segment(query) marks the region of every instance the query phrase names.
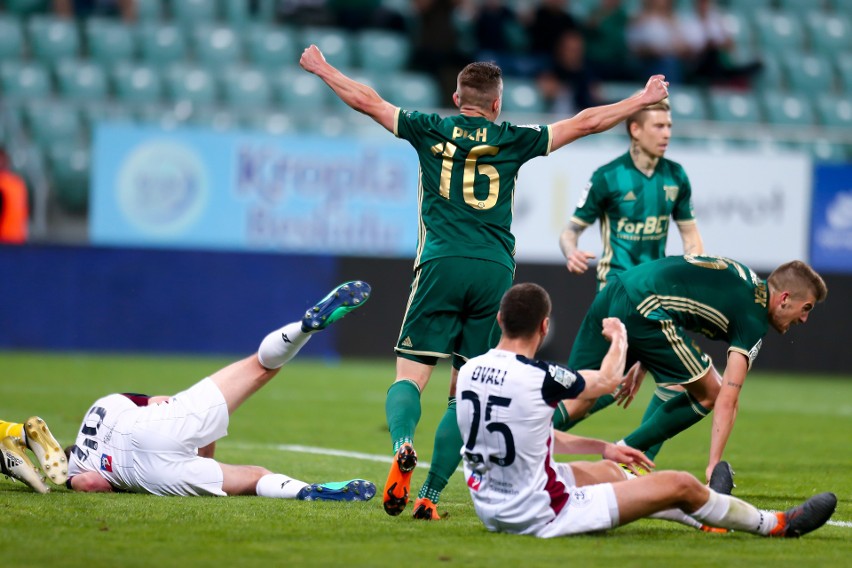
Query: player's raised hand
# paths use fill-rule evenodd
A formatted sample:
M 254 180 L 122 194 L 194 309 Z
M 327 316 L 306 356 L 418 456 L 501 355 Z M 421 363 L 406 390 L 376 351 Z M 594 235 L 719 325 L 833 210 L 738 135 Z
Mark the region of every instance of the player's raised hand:
M 304 50 L 300 60 L 300 66 L 307 71 L 316 74 L 320 67 L 326 64 L 326 61 L 324 56 L 317 46 L 312 44 Z
M 626 340 L 626 329 L 621 320 L 615 317 L 610 317 L 602 319 L 602 335 L 611 342 L 618 340 Z
M 566 265 L 570 273 L 581 274 L 587 271 L 589 267 L 589 261 L 595 258 L 594 254 L 586 251 L 582 251 L 575 249 L 568 258 Z
M 642 95 L 646 100 L 648 105 L 654 104 L 663 100 L 668 96 L 668 89 L 669 83 L 665 79 L 665 75 L 654 75 L 649 78 L 643 91 Z
M 640 362 L 636 362 L 628 371 L 624 381 L 615 395 L 616 403 L 626 409 L 630 404 L 639 390 L 643 381 L 647 371 Z

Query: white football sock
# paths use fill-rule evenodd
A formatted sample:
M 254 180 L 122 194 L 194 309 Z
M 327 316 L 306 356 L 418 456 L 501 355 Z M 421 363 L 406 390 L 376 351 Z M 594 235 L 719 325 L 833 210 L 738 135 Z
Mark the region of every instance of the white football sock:
M 260 478 L 256 485 L 256 494 L 261 497 L 291 499 L 295 499 L 299 491 L 308 485 L 307 483 L 294 479 L 282 474 L 272 473 L 274 474 L 268 474 Z
M 707 502 L 690 516 L 708 525 L 747 532 L 754 534 L 768 535 L 771 530 L 777 525 L 777 518 L 774 513 L 760 510 L 748 503 L 732 496 L 720 494 L 710 489 L 710 497 Z
M 300 322 L 293 322 L 267 335 L 262 341 L 258 350 L 258 359 L 262 366 L 268 369 L 276 369 L 281 367 L 296 355 L 310 338 L 311 334 L 302 331 Z

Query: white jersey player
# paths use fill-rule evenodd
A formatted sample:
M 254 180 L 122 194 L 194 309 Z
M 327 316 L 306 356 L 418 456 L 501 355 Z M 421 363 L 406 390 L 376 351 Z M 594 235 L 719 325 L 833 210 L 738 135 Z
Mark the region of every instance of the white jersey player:
M 459 370 L 457 418 L 463 441 L 462 454 L 466 479 L 477 514 L 488 530 L 538 536 L 544 538 L 604 530 L 647 517 L 677 521 L 697 528 L 722 527 L 767 536 L 797 537 L 821 526 L 832 516 L 837 500 L 833 493 L 821 493 L 782 514 L 762 511 L 739 499 L 712 491 L 687 472 L 665 471 L 629 478 L 613 461 L 561 463 L 553 461 L 553 453 L 602 453 L 603 457 L 637 464 L 648 463 L 637 450 L 553 431 L 552 424 L 553 411 L 560 399 L 596 396 L 598 392 L 612 392 L 622 380 L 627 349 L 626 330 L 618 318 L 603 319 L 603 335 L 612 343 L 600 369 L 576 372 L 557 365 L 532 360 L 549 328 L 550 298 L 541 287 L 530 283 L 514 285 L 503 297 L 497 319 L 503 334 L 497 348 L 470 360 Z
M 313 334 L 360 306 L 370 297 L 370 286 L 364 282 L 354 281 L 341 284 L 307 312 L 301 321 L 291 323 L 265 336 L 256 354 L 232 364 L 173 397 L 124 394 L 112 394 L 97 400 L 86 413 L 74 446 L 69 448 L 68 488 L 81 491 L 123 491 L 165 495 L 191 496 L 202 495 L 250 495 L 307 500 L 367 501 L 375 495 L 375 484 L 362 479 L 318 484 L 309 484 L 258 466 L 224 464 L 213 459 L 215 441 L 226 435 L 231 413 L 277 374 L 280 368 L 304 346 Z

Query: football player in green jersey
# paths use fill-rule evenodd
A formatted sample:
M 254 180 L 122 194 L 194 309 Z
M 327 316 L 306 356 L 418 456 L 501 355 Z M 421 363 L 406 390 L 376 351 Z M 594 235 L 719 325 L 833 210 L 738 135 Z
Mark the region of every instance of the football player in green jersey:
M 625 122 L 630 141 L 629 151 L 594 171 L 567 226 L 560 235 L 560 246 L 566 259 L 569 272 L 579 274 L 586 272 L 594 254 L 578 247 L 580 235 L 590 225 L 599 219 L 603 251 L 597 270 L 598 291 L 606 285 L 608 275 L 617 274 L 642 263 L 664 257 L 670 219 L 674 220 L 682 238 L 684 254 L 703 254 L 703 242 L 696 223 L 691 200 L 691 184 L 682 166 L 664 157 L 672 133 L 672 120 L 668 99 L 635 112 Z M 588 401 L 574 400 L 566 403 L 565 410 L 571 418 L 567 422 L 557 417 L 567 430 L 589 415 L 611 405 L 616 397 L 609 395 L 598 399 L 592 408 Z M 650 417 L 662 403 L 683 391 L 679 386 L 657 388 L 646 409 L 645 417 Z M 660 445 L 647 449 L 647 456 L 653 460 L 660 449 Z
M 632 368 L 618 397 L 629 400 L 638 389 L 646 370 L 652 374 L 657 385 L 681 385 L 686 390 L 661 404 L 654 414 L 620 442 L 644 451 L 693 425 L 715 409 L 706 475 L 708 480 L 715 465 L 720 461 L 735 421 L 740 393 L 747 374 L 762 344 L 762 338 L 770 327 L 783 334 L 793 325 L 806 322 L 813 307 L 826 298 L 827 288 L 822 277 L 802 261 L 791 261 L 776 268 L 764 281 L 748 267 L 736 261 L 721 257 L 688 255 L 669 257 L 643 264 L 611 277 L 606 287 L 596 296 L 583 321 L 572 348 L 568 364 L 570 368 L 597 368 L 609 345 L 601 334 L 601 318 L 617 317 L 624 322 L 628 333 L 628 363 L 641 362 L 641 367 Z M 724 376 L 719 376 L 710 359 L 688 335 L 687 331 L 698 333 L 711 339 L 724 341 L 729 345 Z
M 635 112 L 667 97 L 667 83 L 661 74 L 651 77 L 642 91 L 618 103 L 586 109 L 575 116 L 549 125 L 517 125 L 495 122 L 502 109 L 502 70 L 492 63 L 474 62 L 460 72 L 453 100 L 460 113 L 449 117 L 402 109 L 381 98 L 373 89 L 348 77 L 326 62 L 316 45 L 306 48 L 299 62 L 304 69 L 319 76 L 345 104 L 369 116 L 394 135 L 408 141 L 418 154 L 420 167 L 419 192 L 419 238 L 410 295 L 397 345 L 396 379 L 387 392 L 386 413 L 395 455 L 382 497 L 386 513 L 399 516 L 408 503 L 412 472 L 418 462 L 412 439 L 421 414 L 420 397 L 439 358 L 452 358 L 450 398 L 447 410 L 437 429 L 431 469 L 414 509 L 415 518 L 438 519 L 436 502 L 459 463 L 462 443 L 456 419 L 455 390 L 457 371 L 467 359 L 487 352 L 500 339 L 496 318 L 502 294 L 511 286 L 514 273 L 514 237 L 511 232 L 513 197 L 519 168 L 530 159 L 547 154 L 579 138 L 611 128 Z

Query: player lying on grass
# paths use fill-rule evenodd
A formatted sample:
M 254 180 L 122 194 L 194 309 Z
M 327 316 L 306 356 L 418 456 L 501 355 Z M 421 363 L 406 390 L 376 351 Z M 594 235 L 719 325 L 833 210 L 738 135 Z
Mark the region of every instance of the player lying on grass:
M 371 499 L 377 490 L 372 482 L 358 479 L 337 483 L 309 484 L 255 465 L 231 465 L 213 460 L 215 441 L 226 435 L 230 416 L 243 402 L 272 379 L 283 365 L 305 345 L 312 335 L 362 305 L 369 299 L 370 287 L 366 282 L 354 281 L 340 285 L 307 312 L 301 321 L 293 322 L 269 334 L 262 340 L 257 353 L 217 371 L 190 388 L 171 397 L 113 394 L 97 400 L 86 414 L 75 444 L 68 449 L 69 478 L 67 484 L 73 490 L 93 492 L 125 491 L 161 495 L 196 496 L 254 495 L 266 497 L 307 500 L 364 501 Z
M 477 514 L 489 531 L 532 535 L 545 538 L 605 530 L 643 518 L 682 520 L 683 514 L 702 524 L 767 536 L 798 537 L 822 526 L 832 515 L 838 501 L 833 493 L 822 493 L 783 513 L 764 512 L 737 498 L 715 492 L 686 471 L 661 471 L 625 480 L 614 461 L 595 464 L 602 476 L 621 477 L 620 481 L 581 486 L 589 481 L 587 465 L 554 462 L 552 453 L 586 451 L 583 439 L 559 439 L 552 426 L 553 409 L 560 400 L 575 397 L 585 389 L 586 378 L 581 374 L 555 364 L 533 360 L 548 331 L 551 305 L 547 292 L 538 285 L 527 283 L 513 286 L 503 297 L 497 319 L 503 334 L 496 348 L 467 362 L 459 371 L 458 390 L 460 402 L 457 415 L 464 443 L 462 451 L 465 476 Z M 628 345 L 626 328 L 617 318 L 606 318 L 602 323 L 602 334 L 610 344 L 599 371 L 586 372 L 598 383 L 619 382 L 623 376 Z
M 9 422 L 0 420 L 0 473 L 23 482 L 39 493 L 47 493 L 49 489 L 43 478 L 25 452 L 28 448 L 35 456 L 44 475 L 57 485 L 65 483 L 67 476 L 67 460 L 59 444 L 53 436 L 43 419 L 34 415 L 24 423 Z

